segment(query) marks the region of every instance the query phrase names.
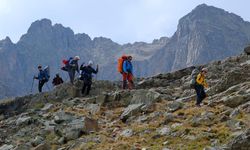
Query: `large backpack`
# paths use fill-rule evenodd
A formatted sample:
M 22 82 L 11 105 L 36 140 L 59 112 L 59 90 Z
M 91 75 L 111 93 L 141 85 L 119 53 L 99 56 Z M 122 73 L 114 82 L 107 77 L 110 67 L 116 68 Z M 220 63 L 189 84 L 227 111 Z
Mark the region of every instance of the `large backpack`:
M 46 80 L 46 82 L 48 82 L 50 77 L 50 70 L 49 66 L 46 66 L 43 71 L 44 71 Z
M 191 74 L 190 87 L 193 88 L 195 87 L 197 77 L 200 72 L 196 67 L 192 72 Z
M 118 59 L 118 63 L 117 70 L 119 73 L 123 73 L 123 64 L 126 59 L 127 61 L 127 56 L 124 55 Z
M 60 68 L 64 71 L 68 71 L 70 62 L 73 60 L 73 57 L 68 58 L 70 59 L 64 59 L 62 60 L 63 66 Z

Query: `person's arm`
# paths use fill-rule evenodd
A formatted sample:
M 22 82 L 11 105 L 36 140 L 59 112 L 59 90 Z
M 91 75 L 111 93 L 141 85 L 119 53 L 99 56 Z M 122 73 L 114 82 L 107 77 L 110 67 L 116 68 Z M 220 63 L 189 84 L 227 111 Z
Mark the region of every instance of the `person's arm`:
M 208 85 L 205 79 L 204 78 L 204 82 L 203 86 L 206 88 L 208 88 Z
M 97 74 L 98 72 L 98 64 L 96 70 L 92 68 L 91 71 L 92 69 L 92 73 Z
M 128 73 L 127 68 L 127 61 L 124 61 L 123 65 L 123 69 L 124 73 Z
M 133 76 L 133 66 L 131 62 L 131 73 Z
M 201 85 L 202 85 L 202 80 L 201 73 L 199 73 L 196 79 L 196 82 Z
M 38 76 L 34 76 L 33 78 L 39 80 L 40 76 L 41 78 L 41 73 L 39 71 Z

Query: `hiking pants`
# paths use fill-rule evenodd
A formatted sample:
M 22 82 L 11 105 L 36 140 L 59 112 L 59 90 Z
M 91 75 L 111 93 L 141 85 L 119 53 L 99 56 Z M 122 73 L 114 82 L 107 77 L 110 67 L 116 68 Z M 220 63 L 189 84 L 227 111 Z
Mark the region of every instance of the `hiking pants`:
M 128 85 L 129 89 L 132 89 L 134 85 L 133 80 L 133 75 L 130 73 L 124 73 L 122 74 L 123 78 L 123 87 L 122 85 L 123 89 L 126 89 L 127 87 L 127 80 L 129 84 Z
M 196 105 L 199 105 L 202 101 L 202 100 L 206 98 L 206 94 L 204 90 L 204 87 L 201 85 L 197 84 L 195 85 L 195 89 L 197 96 L 196 101 Z
M 73 85 L 74 81 L 75 75 L 75 70 L 73 69 L 69 69 L 68 72 L 70 79 L 70 81 Z
M 83 86 L 82 91 L 83 96 L 87 87 L 87 91 L 86 95 L 89 95 L 90 89 L 91 91 L 91 86 L 92 82 L 90 81 L 84 81 L 84 82 Z
M 44 80 L 39 80 L 38 88 L 39 92 L 42 92 L 42 88 L 46 81 Z

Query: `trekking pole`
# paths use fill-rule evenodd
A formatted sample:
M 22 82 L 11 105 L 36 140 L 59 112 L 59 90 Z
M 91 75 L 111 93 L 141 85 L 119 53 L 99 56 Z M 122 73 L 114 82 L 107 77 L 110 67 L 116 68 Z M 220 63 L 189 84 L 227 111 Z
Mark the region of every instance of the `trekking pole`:
M 46 85 L 49 91 L 50 91 L 50 89 L 47 83 L 46 84 Z
M 31 89 L 30 93 L 34 92 L 33 91 L 34 79 L 33 77 L 33 79 Z

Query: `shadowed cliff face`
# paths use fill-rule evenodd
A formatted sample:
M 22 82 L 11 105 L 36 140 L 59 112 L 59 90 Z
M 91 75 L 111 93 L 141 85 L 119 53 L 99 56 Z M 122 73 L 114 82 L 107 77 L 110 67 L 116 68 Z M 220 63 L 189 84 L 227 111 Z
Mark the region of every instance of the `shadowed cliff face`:
M 53 24 L 49 19 L 44 19 L 33 22 L 28 30 L 15 45 L 8 37 L 0 42 L 0 66 L 1 68 L 0 81 L 10 89 L 8 94 L 0 93 L 0 97 L 7 95 L 22 95 L 30 92 L 32 78 L 37 72 L 37 65 L 40 64 L 50 66 L 52 76 L 59 71 L 65 80 L 67 73 L 60 71 L 62 59 L 66 59 L 72 56 L 79 55 L 81 58 L 80 62 L 87 62 L 92 59 L 95 64 L 99 64 L 100 68 L 98 79 L 112 80 L 116 80 L 120 79 L 120 74 L 116 72 L 117 59 L 123 54 L 129 54 L 134 56 L 133 63 L 134 61 L 135 75 L 137 77 L 149 76 L 159 73 L 168 72 L 194 65 L 200 64 L 204 64 L 208 62 L 239 54 L 249 41 L 250 33 L 250 24 L 238 16 L 220 9 L 203 4 L 198 6 L 190 13 L 180 19 L 176 32 L 171 38 L 163 37 L 150 43 L 138 42 L 131 44 L 120 45 L 107 38 L 99 37 L 92 39 L 86 34 L 75 34 L 71 29 L 60 24 Z

